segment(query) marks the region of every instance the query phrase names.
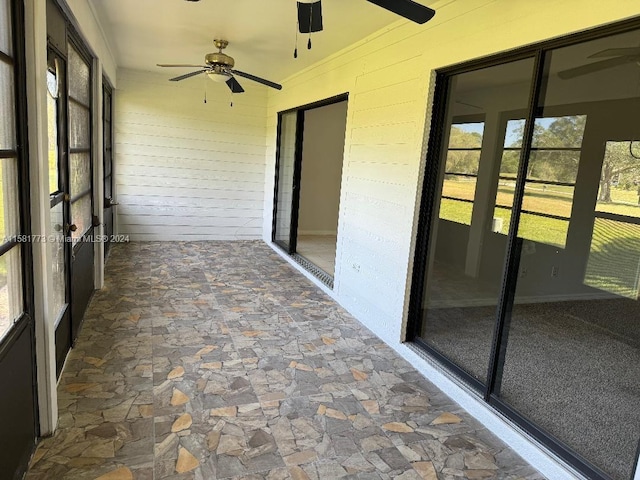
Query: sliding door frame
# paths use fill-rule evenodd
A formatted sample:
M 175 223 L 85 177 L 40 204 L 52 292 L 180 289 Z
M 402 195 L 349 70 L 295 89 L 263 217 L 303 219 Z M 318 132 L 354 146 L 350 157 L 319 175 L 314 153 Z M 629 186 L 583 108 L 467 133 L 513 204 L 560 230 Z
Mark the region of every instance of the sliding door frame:
M 322 100 L 286 110 L 278 112 L 278 120 L 276 146 L 275 181 L 273 203 L 272 232 L 272 242 L 285 251 L 287 254 L 292 255 L 296 253 L 297 245 L 297 235 L 299 216 L 300 194 L 300 188 L 302 168 L 305 114 L 307 111 L 346 101 L 348 101 L 349 96 L 348 92 Z M 295 154 L 292 191 L 293 195 L 291 207 L 291 217 L 289 243 L 287 247 L 276 239 L 278 204 L 278 189 L 280 177 L 281 155 L 280 145 L 282 137 L 282 117 L 286 114 L 296 112 L 296 127 Z
M 636 17 L 611 25 L 600 27 L 518 49 L 506 54 L 498 54 L 437 70 L 432 117 L 418 220 L 407 325 L 404 341 L 415 343 L 455 376 L 459 377 L 476 392 L 477 396 L 503 414 L 511 421 L 523 429 L 544 446 L 593 480 L 609 480 L 608 475 L 572 449 L 517 411 L 496 394 L 499 389 L 507 344 L 508 328 L 510 322 L 517 281 L 522 239 L 517 236 L 526 180 L 526 173 L 532 145 L 535 118 L 540 117 L 539 99 L 543 98 L 546 85 L 545 73 L 551 50 L 630 31 L 640 29 L 640 18 Z M 449 77 L 520 60 L 535 58 L 519 167 L 511 215 L 511 221 L 507 239 L 507 248 L 491 346 L 488 373 L 486 385 L 429 345 L 420 337 L 425 279 L 428 269 L 429 253 L 435 240 L 430 233 L 437 220 L 434 216 L 438 190 L 437 186 L 441 167 L 441 156 L 445 131 L 449 92 Z M 634 472 L 638 476 L 637 457 Z

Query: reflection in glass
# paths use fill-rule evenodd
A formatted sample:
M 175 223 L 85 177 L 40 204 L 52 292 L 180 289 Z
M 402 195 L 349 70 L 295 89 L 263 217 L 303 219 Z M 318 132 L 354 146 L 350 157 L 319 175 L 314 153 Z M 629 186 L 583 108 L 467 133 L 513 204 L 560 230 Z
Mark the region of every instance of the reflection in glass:
M 23 311 L 21 254 L 21 246 L 17 245 L 0 257 L 0 339 L 5 335 L 12 325 L 14 321 L 20 317 Z
M 69 156 L 70 160 L 69 166 L 70 170 L 70 193 L 72 198 L 88 191 L 91 187 L 91 178 L 90 155 L 87 153 L 73 153 Z
M 47 95 L 47 108 L 48 130 L 48 159 L 49 181 L 49 190 L 51 194 L 60 190 L 59 179 L 58 154 L 58 101 L 52 95 Z M 57 83 L 56 77 L 52 72 L 48 71 L 46 76 L 54 82 Z
M 481 382 L 485 382 L 487 373 L 506 246 L 505 237 L 495 233 L 494 209 L 499 180 L 500 161 L 502 157 L 501 144 L 493 139 L 485 141 L 487 117 L 496 119 L 494 113 L 497 109 L 518 110 L 525 109 L 528 101 L 533 65 L 533 59 L 528 59 L 488 68 L 451 77 L 449 85 L 447 138 L 442 141 L 447 147 L 441 152 L 440 183 L 441 194 L 437 206 L 429 257 L 419 336 L 425 343 L 445 356 L 463 370 Z M 511 92 L 511 96 L 507 98 L 505 91 Z M 496 95 L 487 95 L 492 90 Z
M 89 194 L 71 202 L 71 222 L 76 225 L 77 231 L 70 233 L 74 243 L 84 235 L 92 225 L 92 214 L 91 195 Z
M 11 5 L 11 0 L 0 0 L 0 23 L 3 27 L 0 31 L 0 51 L 12 57 L 12 36 Z
M 13 158 L 0 159 L 0 243 L 4 243 L 2 239 L 16 235 L 20 232 L 19 204 L 18 189 L 18 174 L 17 159 Z
M 14 150 L 16 145 L 15 140 L 15 104 L 14 97 L 15 93 L 14 82 L 14 73 L 13 66 L 0 60 L 0 150 Z
M 640 226 L 637 219 L 638 187 L 633 173 L 625 176 L 622 165 L 626 164 L 630 173 L 636 168 L 626 140 L 636 138 L 640 95 L 637 65 L 632 61 L 605 68 L 596 53 L 640 44 L 640 32 L 635 31 L 551 51 L 544 76 L 546 80 L 538 108 L 544 119 L 537 122 L 537 137 L 528 174 L 525 193 L 524 208 L 547 216 L 521 212 L 519 235 L 523 239 L 513 311 L 507 319 L 507 340 L 503 372 L 494 393 L 530 421 L 616 480 L 631 478 L 640 432 L 640 307 L 638 296 L 640 269 Z M 574 70 L 577 66 L 592 65 L 588 69 Z
M 89 148 L 91 140 L 90 133 L 90 123 L 89 110 L 84 107 L 73 102 L 69 102 L 70 146 L 72 148 Z
M 278 175 L 277 203 L 275 233 L 275 241 L 280 242 L 288 247 L 290 242 L 292 205 L 293 199 L 293 181 L 295 161 L 297 112 L 290 112 L 281 115 Z
M 51 214 L 51 232 L 55 237 L 55 241 L 49 243 L 52 250 L 53 293 L 53 298 L 52 302 L 53 306 L 54 317 L 56 321 L 59 319 L 66 305 L 66 278 L 65 245 L 63 207 L 64 203 L 60 202 L 50 210 Z
M 90 102 L 90 70 L 88 66 L 77 51 L 72 44 L 69 44 L 68 52 L 69 52 L 68 62 L 69 80 L 69 95 L 76 100 L 88 107 Z

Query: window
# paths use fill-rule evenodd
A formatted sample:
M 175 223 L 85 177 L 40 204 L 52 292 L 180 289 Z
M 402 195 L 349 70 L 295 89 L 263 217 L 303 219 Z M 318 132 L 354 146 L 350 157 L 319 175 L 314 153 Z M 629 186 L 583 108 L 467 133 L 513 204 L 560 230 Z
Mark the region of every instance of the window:
M 476 188 L 482 143 L 482 138 L 484 126 L 484 122 L 476 122 L 472 123 L 452 123 L 449 135 L 449 141 L 443 186 L 442 201 L 440 211 L 440 218 L 467 225 L 471 224 L 472 211 Z
M 640 437 L 640 321 L 640 131 L 638 125 L 640 106 L 639 68 L 634 60 L 640 40 L 640 21 L 635 22 L 526 49 L 508 56 L 448 68 L 438 73 L 432 129 L 427 159 L 407 336 L 491 405 L 593 480 L 634 478 Z
M 19 320 L 24 311 L 22 268 L 22 248 L 20 242 L 22 230 L 20 197 L 21 197 L 20 181 L 21 155 L 17 139 L 17 125 L 15 67 L 12 44 L 11 15 L 11 2 L 0 1 L 0 341 L 7 334 L 15 322 Z
M 573 202 L 573 196 L 580 158 L 582 142 L 586 120 L 586 115 L 575 115 L 571 116 L 537 118 L 535 123 L 525 186 L 525 192 L 518 236 L 531 241 L 553 245 L 563 248 L 565 244 Z M 509 230 L 511 213 L 518 169 L 520 160 L 525 122 L 523 118 L 507 121 L 505 141 L 500 169 L 498 192 L 494 214 L 494 232 L 506 234 Z

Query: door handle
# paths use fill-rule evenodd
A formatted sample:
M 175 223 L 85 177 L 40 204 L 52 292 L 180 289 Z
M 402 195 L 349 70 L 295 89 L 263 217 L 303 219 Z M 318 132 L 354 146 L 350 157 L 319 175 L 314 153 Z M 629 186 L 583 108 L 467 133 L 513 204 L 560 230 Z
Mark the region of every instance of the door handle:
M 104 206 L 105 208 L 109 208 L 113 206 L 119 205 L 119 203 L 118 202 L 114 202 L 111 197 L 105 197 L 104 200 Z
M 67 224 L 66 227 L 67 234 L 71 232 L 73 232 L 77 231 L 77 226 L 74 224 Z

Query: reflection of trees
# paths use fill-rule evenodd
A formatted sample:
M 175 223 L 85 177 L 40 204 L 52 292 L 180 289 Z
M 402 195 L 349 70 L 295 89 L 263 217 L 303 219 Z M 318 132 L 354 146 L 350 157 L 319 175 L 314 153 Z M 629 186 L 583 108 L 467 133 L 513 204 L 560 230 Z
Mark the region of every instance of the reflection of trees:
M 600 184 L 600 189 L 598 201 L 609 203 L 611 202 L 611 190 L 614 180 L 618 179 L 622 176 L 630 176 L 635 179 L 640 173 L 640 160 L 631 155 L 629 142 L 607 142 L 603 163 Z M 633 182 L 623 182 L 630 186 Z
M 532 143 L 533 150 L 529 161 L 527 178 L 559 182 L 574 183 L 579 161 L 579 152 L 562 150 L 556 150 L 569 147 L 581 148 L 582 140 L 587 116 L 582 115 L 557 117 L 546 127 L 539 121 L 535 122 Z M 506 151 L 503 157 L 501 173 L 508 175 L 517 173 L 519 163 L 520 151 Z M 515 130 L 516 138 L 510 146 L 514 148 L 520 148 L 523 142 L 525 122 L 520 122 Z
M 477 174 L 479 161 L 479 152 L 482 142 L 482 135 L 477 132 L 467 132 L 453 124 L 450 134 L 450 148 L 462 148 L 479 149 L 477 150 L 449 150 L 447 157 L 447 163 L 446 168 L 447 172 Z

